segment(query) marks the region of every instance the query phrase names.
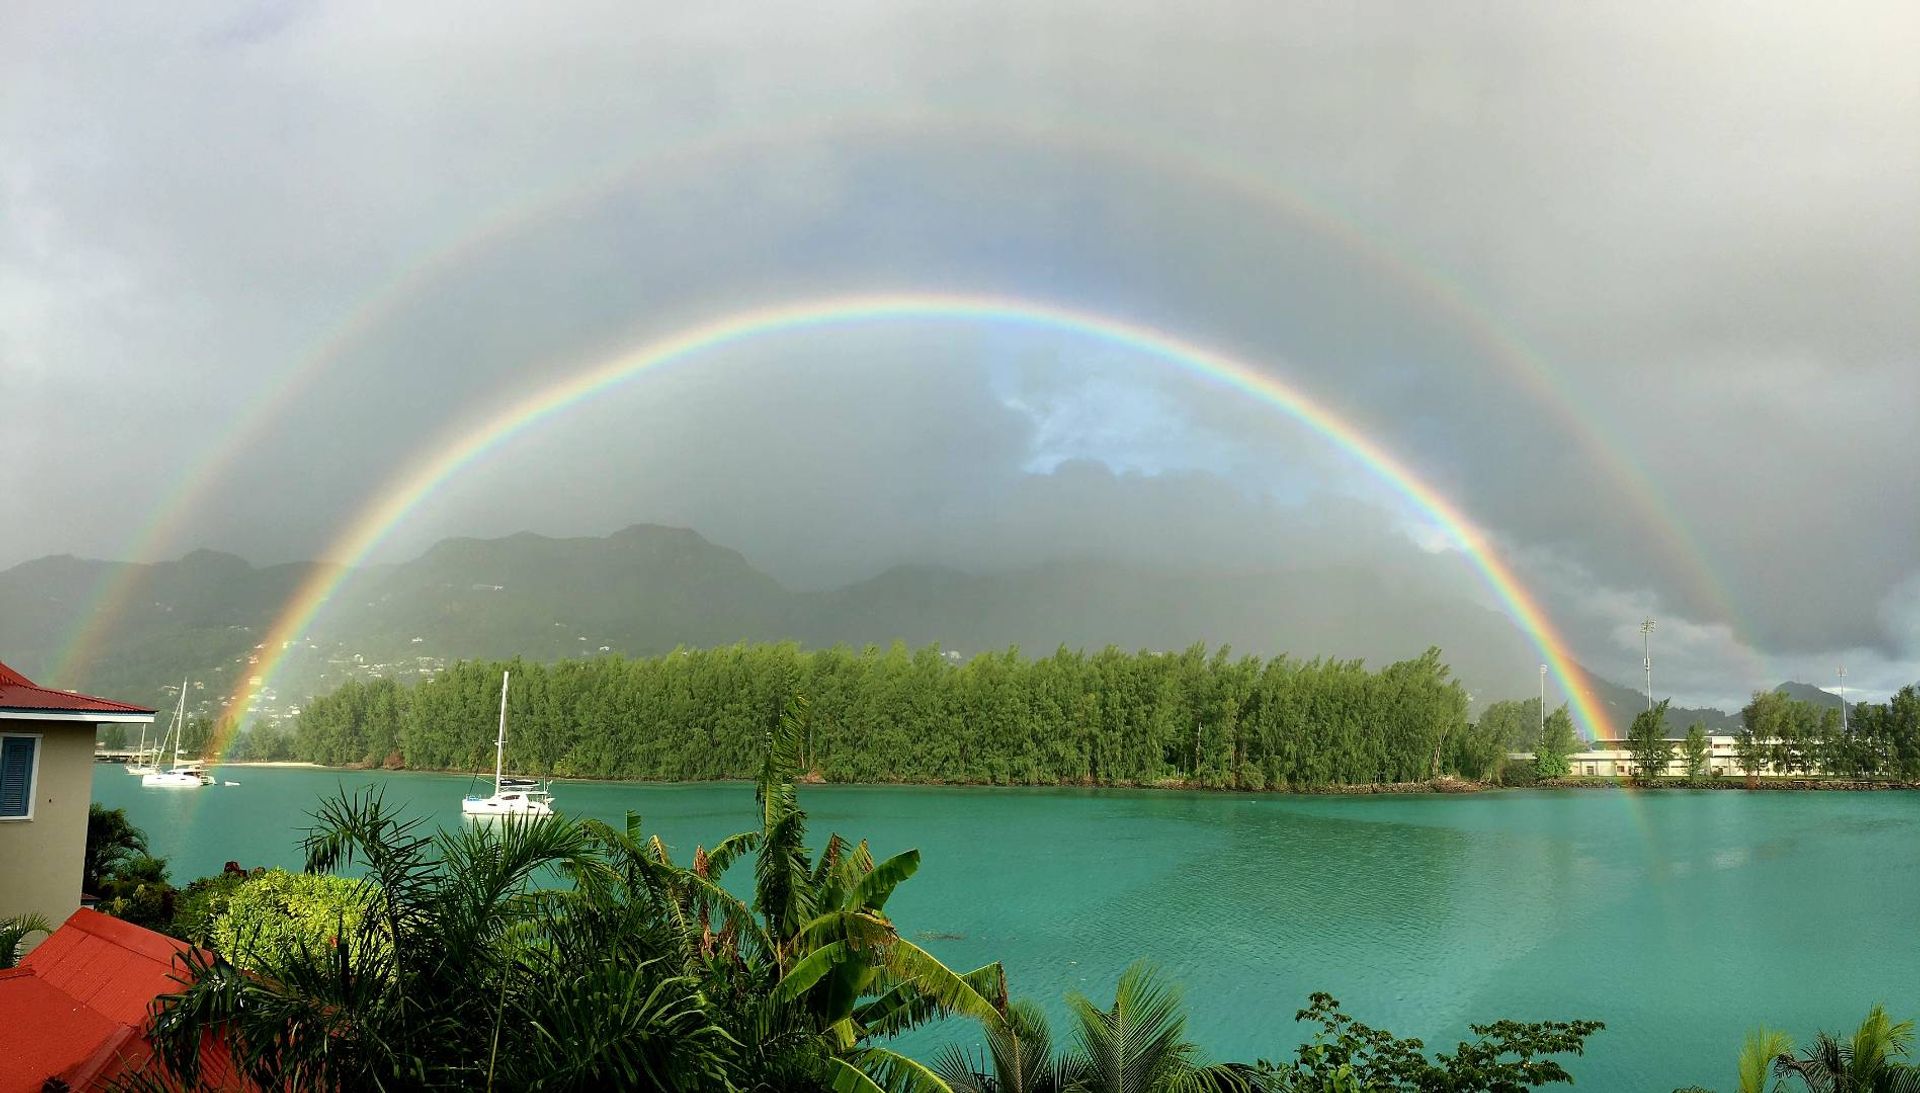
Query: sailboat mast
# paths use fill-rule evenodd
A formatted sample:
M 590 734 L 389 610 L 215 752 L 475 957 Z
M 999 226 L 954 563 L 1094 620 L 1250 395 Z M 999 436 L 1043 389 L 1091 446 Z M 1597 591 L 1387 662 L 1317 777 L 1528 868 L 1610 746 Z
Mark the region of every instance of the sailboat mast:
M 496 756 L 495 794 L 500 794 L 503 768 L 507 700 L 510 671 L 503 671 Z
M 174 767 L 178 768 L 180 764 L 180 749 L 184 733 L 184 703 L 188 680 L 184 676 L 180 689 L 175 722 L 176 726 L 174 746 Z

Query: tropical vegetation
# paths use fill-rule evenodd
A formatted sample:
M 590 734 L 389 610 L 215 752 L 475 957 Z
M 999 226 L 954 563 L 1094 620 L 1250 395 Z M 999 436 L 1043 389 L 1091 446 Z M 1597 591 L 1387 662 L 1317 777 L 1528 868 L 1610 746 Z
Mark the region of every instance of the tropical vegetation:
M 54 927 L 43 915 L 27 913 L 0 919 L 0 970 L 14 968 L 21 957 L 25 942 L 31 935 L 51 933 Z
M 795 645 L 742 645 L 630 660 L 613 657 L 553 664 L 462 662 L 410 688 L 388 680 L 349 683 L 304 707 L 290 745 L 293 755 L 319 763 L 464 770 L 492 768 L 493 714 L 503 667 L 515 671 L 509 714 L 513 766 L 524 772 L 576 777 L 693 780 L 752 777 L 759 766 L 766 713 L 797 693 L 809 695 L 813 710 L 802 749 L 802 771 L 830 781 L 1125 785 L 1177 784 L 1238 790 L 1428 781 L 1464 759 L 1457 742 L 1468 730 L 1468 697 L 1436 651 L 1375 670 L 1357 661 L 1241 658 L 1197 645 L 1179 653 L 1058 652 L 1035 659 L 1011 649 L 958 661 L 935 648 L 804 651 Z M 1506 754 L 1497 743 L 1476 750 L 1475 773 Z
M 1894 1022 L 1877 1003 L 1850 1036 L 1819 1032 L 1809 1046 L 1796 1054 L 1791 1036 L 1778 1030 L 1759 1028 L 1749 1034 L 1738 1057 L 1735 1088 L 1741 1093 L 1768 1093 L 1769 1088 L 1784 1093 L 1800 1090 L 1810 1093 L 1920 1093 L 1920 1067 L 1913 1060 L 1914 1021 Z M 1675 1093 L 1707 1093 L 1698 1086 Z
M 233 883 L 211 933 L 213 950 L 191 952 L 187 986 L 157 1004 L 153 1034 L 165 1071 L 133 1082 L 140 1088 L 191 1087 L 230 1066 L 263 1087 L 334 1089 L 659 1089 L 877 1093 L 988 1092 L 1168 1093 L 1184 1090 L 1519 1090 L 1569 1080 L 1552 1056 L 1580 1053 L 1597 1022 L 1486 1025 L 1455 1052 L 1436 1055 L 1351 1020 L 1323 995 L 1299 1015 L 1322 1026 L 1316 1041 L 1288 1063 L 1208 1063 L 1188 1038 L 1178 992 L 1145 965 L 1122 974 L 1110 1005 L 1070 998 L 1071 1032 L 1060 1052 L 1038 1007 L 1011 998 L 999 963 L 958 972 L 908 940 L 886 907 L 921 864 L 916 850 L 877 861 L 866 844 L 832 834 L 813 852 L 797 790 L 812 730 L 807 704 L 794 698 L 764 720 L 753 826 L 679 862 L 631 815 L 622 827 L 550 816 L 429 833 L 369 791 L 325 802 L 304 845 L 308 873 L 333 885 L 314 903 L 333 908 L 333 918 L 286 931 L 284 944 L 253 945 L 244 968 L 231 951 L 244 942 L 247 893 L 291 892 L 293 884 L 264 871 Z M 963 1020 L 984 1051 L 949 1050 L 926 1063 L 889 1046 L 895 1034 L 945 1018 Z
M 1757 691 L 1741 712 L 1742 730 L 1737 741 L 1739 759 L 1746 773 L 1827 774 L 1851 778 L 1887 777 L 1920 781 L 1920 686 L 1907 686 L 1883 703 L 1862 703 L 1849 707 L 1850 712 L 1844 720 L 1839 706 L 1816 706 L 1778 691 Z

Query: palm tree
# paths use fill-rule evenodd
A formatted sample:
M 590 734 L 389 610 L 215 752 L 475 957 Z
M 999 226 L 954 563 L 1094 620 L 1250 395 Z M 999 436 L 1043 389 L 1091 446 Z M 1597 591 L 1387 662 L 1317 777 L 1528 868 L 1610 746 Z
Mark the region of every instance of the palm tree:
M 1912 1021 L 1892 1022 L 1880 1005 L 1876 1004 L 1850 1038 L 1839 1040 L 1824 1032 L 1817 1035 L 1814 1043 L 1797 1057 L 1783 1052 L 1775 1060 L 1774 1071 L 1781 1079 L 1796 1078 L 1812 1093 L 1920 1093 L 1920 1068 L 1900 1060 L 1910 1053 L 1915 1026 Z
M 172 1077 L 190 1087 L 203 1076 L 202 1044 L 220 1042 L 241 1073 L 264 1088 L 385 1089 L 649 1088 L 858 1093 L 952 1093 L 931 1068 L 883 1046 L 880 1040 L 938 1017 L 960 1015 L 980 1020 L 990 1032 L 1004 1025 L 1005 978 L 997 963 L 960 975 L 902 937 L 884 910 L 890 896 L 919 866 L 917 850 L 876 863 L 867 845 L 832 836 L 816 859 L 804 847 L 805 819 L 794 790 L 805 705 L 795 702 L 772 729 L 758 789 L 760 824 L 677 866 L 631 815 L 624 828 L 550 817 L 423 835 L 372 793 L 326 802 L 305 845 L 310 872 L 359 868 L 365 875 L 358 925 L 335 930 L 341 941 L 315 953 L 302 943 L 245 973 L 217 955 L 189 954 L 189 987 L 159 1004 L 153 1035 Z M 743 901 L 719 883 L 728 866 L 756 853 L 753 897 Z
M 955 1014 L 978 1020 L 991 1031 L 1003 1026 L 1006 995 L 1004 971 L 998 962 L 961 974 L 901 936 L 884 909 L 893 892 L 919 868 L 919 852 L 913 849 L 876 863 L 867 844 L 832 835 L 816 859 L 805 848 L 806 817 L 795 792 L 806 731 L 806 703 L 795 697 L 774 720 L 756 790 L 760 827 L 728 837 L 711 850 L 697 848 L 689 868 L 676 865 L 658 839 L 642 840 L 637 820 L 630 816 L 624 833 L 593 823 L 589 828 L 605 849 L 606 870 L 580 878 L 583 886 L 611 883 L 630 892 L 629 899 L 661 908 L 681 927 L 686 972 L 698 978 L 747 1056 L 746 1083 L 753 1088 L 878 1093 L 882 1090 L 949 1093 L 947 1084 L 930 1068 L 877 1042 L 933 1019 Z M 719 883 L 726 870 L 746 853 L 756 853 L 752 903 L 736 897 Z
M 262 1088 L 367 1089 L 577 1089 L 620 1088 L 730 1089 L 727 1041 L 692 981 L 677 971 L 678 935 L 647 907 L 595 898 L 605 891 L 555 892 L 533 883 L 553 871 L 581 873 L 591 864 L 593 841 L 579 824 L 554 816 L 422 836 L 416 820 L 401 820 L 372 792 L 325 802 L 305 846 L 309 871 L 364 868 L 366 907 L 356 927 L 340 929 L 343 943 L 272 954 L 253 975 L 218 957 L 190 950 L 187 989 L 158 1002 L 152 1035 L 173 1082 L 191 1088 L 209 1073 L 202 1045 L 217 1040 L 240 1073 Z
M 54 928 L 51 922 L 37 913 L 27 913 L 0 920 L 0 970 L 14 968 L 22 955 L 20 951 L 27 936 L 35 933 L 50 934 Z
M 1187 1093 L 1191 1091 L 1233 1091 L 1259 1088 L 1252 1070 L 1233 1064 L 1201 1065 L 1196 1046 L 1184 1038 L 1186 1021 L 1177 989 L 1163 982 L 1151 967 L 1136 963 L 1121 974 L 1112 1007 L 1103 1010 L 1082 995 L 1069 995 L 1068 1004 L 1075 1023 L 1075 1045 L 1064 1062 L 1070 1089 L 1084 1093 Z
M 1060 1060 L 1054 1059 L 1051 1031 L 1044 1013 L 1037 1004 L 1025 999 L 1009 1003 L 1003 1024 L 987 1027 L 984 1052 L 976 1058 L 957 1046 L 949 1046 L 935 1057 L 934 1069 L 955 1093 L 1065 1093 L 1067 1078 Z
M 1768 1079 L 1776 1060 L 1789 1055 L 1793 1049 L 1792 1039 L 1787 1033 L 1762 1027 L 1751 1031 L 1744 1040 L 1738 1063 L 1738 1093 L 1766 1093 Z
M 1186 1093 L 1190 1091 L 1253 1091 L 1262 1088 L 1258 1072 L 1242 1065 L 1201 1065 L 1195 1045 L 1185 1039 L 1185 1017 L 1177 990 L 1164 983 L 1148 965 L 1135 964 L 1122 973 L 1111 1008 L 1103 1009 L 1077 993 L 1067 999 L 1075 1025 L 1073 1046 L 1063 1057 L 1053 1057 L 1051 1033 L 1042 1010 L 1025 1000 L 1009 1006 L 1004 1023 L 988 1029 L 984 1053 L 977 1058 L 954 1046 L 936 1056 L 937 1072 L 955 1093 Z
M 140 859 L 148 858 L 150 853 L 144 832 L 130 822 L 123 809 L 108 809 L 94 802 L 89 809 L 82 882 L 82 891 L 98 894 L 103 880 Z

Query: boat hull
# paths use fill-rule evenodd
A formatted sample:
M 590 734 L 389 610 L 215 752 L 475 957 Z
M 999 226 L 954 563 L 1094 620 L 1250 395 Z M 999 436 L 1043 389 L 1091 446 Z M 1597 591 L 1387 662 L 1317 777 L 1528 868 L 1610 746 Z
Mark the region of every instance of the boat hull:
M 158 772 L 142 775 L 142 787 L 159 788 L 198 789 L 209 783 L 202 775 L 170 772 Z
M 545 801 L 521 799 L 517 800 L 506 800 L 491 797 L 487 798 L 465 798 L 462 803 L 462 814 L 470 816 L 549 816 L 553 814 L 552 806 Z

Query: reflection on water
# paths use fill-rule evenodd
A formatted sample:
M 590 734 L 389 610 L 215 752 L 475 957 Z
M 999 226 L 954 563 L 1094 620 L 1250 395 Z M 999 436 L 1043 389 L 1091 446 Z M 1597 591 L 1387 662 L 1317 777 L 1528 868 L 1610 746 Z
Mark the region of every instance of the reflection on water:
M 1877 1000 L 1900 1016 L 1920 1016 L 1920 794 L 1681 792 L 1506 793 L 1471 796 L 1312 798 L 1134 792 L 805 787 L 817 847 L 830 830 L 871 839 L 877 856 L 919 846 L 924 866 L 888 905 L 908 933 L 957 966 L 1004 959 L 1014 988 L 1062 1015 L 1061 995 L 1075 989 L 1099 998 L 1130 960 L 1157 960 L 1185 985 L 1198 1038 L 1216 1056 L 1278 1058 L 1299 1040 L 1291 1017 L 1312 990 L 1330 990 L 1364 1021 L 1448 1045 L 1474 1020 L 1594 1017 L 1610 1025 L 1573 1069 L 1584 1090 L 1728 1087 L 1741 1034 L 1759 1021 L 1799 1033 L 1854 1023 Z M 456 823 L 467 776 L 230 767 L 222 775 L 242 783 L 186 793 L 146 792 L 115 768 L 96 775 L 96 798 L 128 809 L 181 879 L 218 870 L 224 861 L 297 867 L 304 816 L 322 794 L 371 784 L 443 824 Z M 563 783 L 560 811 L 619 824 L 631 809 L 680 856 L 752 824 L 752 787 Z M 907 1046 L 919 1050 L 965 1030 L 918 1034 Z

